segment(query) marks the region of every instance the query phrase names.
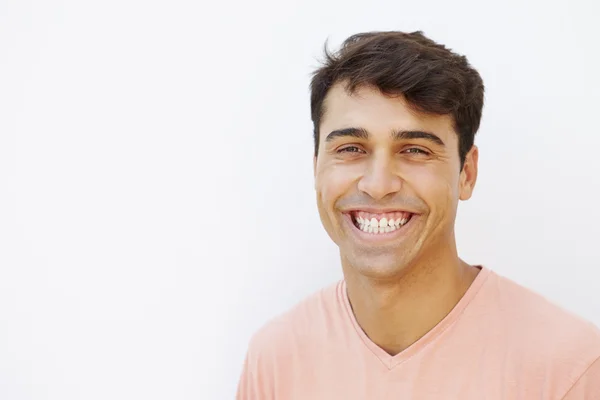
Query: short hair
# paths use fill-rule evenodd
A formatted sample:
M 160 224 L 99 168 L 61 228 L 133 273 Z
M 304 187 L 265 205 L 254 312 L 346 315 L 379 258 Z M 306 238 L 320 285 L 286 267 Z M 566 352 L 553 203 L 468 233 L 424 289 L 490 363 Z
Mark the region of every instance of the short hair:
M 322 117 L 326 111 L 323 104 L 328 92 L 334 84 L 342 82 L 346 83 L 346 89 L 351 95 L 358 87 L 369 86 L 378 88 L 382 94 L 392 96 L 402 95 L 414 110 L 435 115 L 449 115 L 453 117 L 454 127 L 459 137 L 459 154 L 462 169 L 467 152 L 472 148 L 475 134 L 479 128 L 484 100 L 484 86 L 481 76 L 469 63 L 465 56 L 460 55 L 426 37 L 421 31 L 410 33 L 392 31 L 388 32 L 369 32 L 356 34 L 346 39 L 338 52 L 333 53 L 329 52 L 325 43 L 325 61 L 313 74 L 310 86 L 311 98 L 311 116 L 314 126 L 314 155 L 318 156 L 319 146 L 319 129 Z

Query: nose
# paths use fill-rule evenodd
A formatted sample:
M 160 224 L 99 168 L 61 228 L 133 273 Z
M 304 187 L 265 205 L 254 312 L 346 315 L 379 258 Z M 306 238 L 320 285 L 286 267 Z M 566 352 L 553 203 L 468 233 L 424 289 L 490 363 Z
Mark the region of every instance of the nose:
M 367 194 L 375 200 L 379 200 L 390 194 L 400 191 L 402 184 L 402 180 L 398 175 L 392 159 L 388 156 L 382 155 L 378 157 L 374 156 L 368 163 L 364 174 L 358 182 L 358 189 Z

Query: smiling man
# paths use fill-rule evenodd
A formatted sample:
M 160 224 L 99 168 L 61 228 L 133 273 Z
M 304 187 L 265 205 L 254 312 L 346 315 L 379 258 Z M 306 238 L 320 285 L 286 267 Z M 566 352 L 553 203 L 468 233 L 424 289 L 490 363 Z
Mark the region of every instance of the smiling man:
M 470 199 L 477 179 L 478 150 L 474 143 L 483 107 L 484 87 L 480 75 L 461 57 L 419 33 L 379 32 L 354 35 L 345 41 L 339 52 L 327 55 L 324 65 L 315 72 L 311 86 L 311 105 L 315 139 L 314 171 L 319 215 L 328 234 L 339 247 L 344 279 L 313 295 L 263 327 L 251 341 L 237 395 L 238 400 L 468 399 L 495 399 L 600 399 L 600 331 L 593 325 L 550 303 L 546 299 L 482 266 L 468 265 L 457 253 L 454 229 L 458 201 Z

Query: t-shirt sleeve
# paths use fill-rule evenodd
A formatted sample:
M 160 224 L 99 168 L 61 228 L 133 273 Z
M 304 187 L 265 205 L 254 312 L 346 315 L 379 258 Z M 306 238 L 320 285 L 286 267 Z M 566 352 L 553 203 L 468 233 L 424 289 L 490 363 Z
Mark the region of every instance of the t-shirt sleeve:
M 272 400 L 274 397 L 272 391 L 269 386 L 270 375 L 265 364 L 264 355 L 255 344 L 251 343 L 246 356 L 243 367 L 237 390 L 236 400 Z
M 596 400 L 600 399 L 600 357 L 597 358 L 575 383 L 572 388 L 568 391 L 563 400 Z
M 236 400 L 244 400 L 259 399 L 259 393 L 258 383 L 256 378 L 256 374 L 249 365 L 249 353 L 246 357 L 240 379 L 239 380 L 237 390 Z

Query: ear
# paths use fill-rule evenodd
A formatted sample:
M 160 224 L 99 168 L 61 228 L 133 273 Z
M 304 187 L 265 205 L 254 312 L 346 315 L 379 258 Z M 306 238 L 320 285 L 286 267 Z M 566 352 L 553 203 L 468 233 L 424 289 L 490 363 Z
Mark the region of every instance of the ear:
M 478 172 L 478 150 L 477 146 L 473 145 L 470 151 L 467 153 L 463 167 L 463 168 L 460 174 L 459 191 L 459 200 L 467 200 L 471 197 L 476 183 Z

